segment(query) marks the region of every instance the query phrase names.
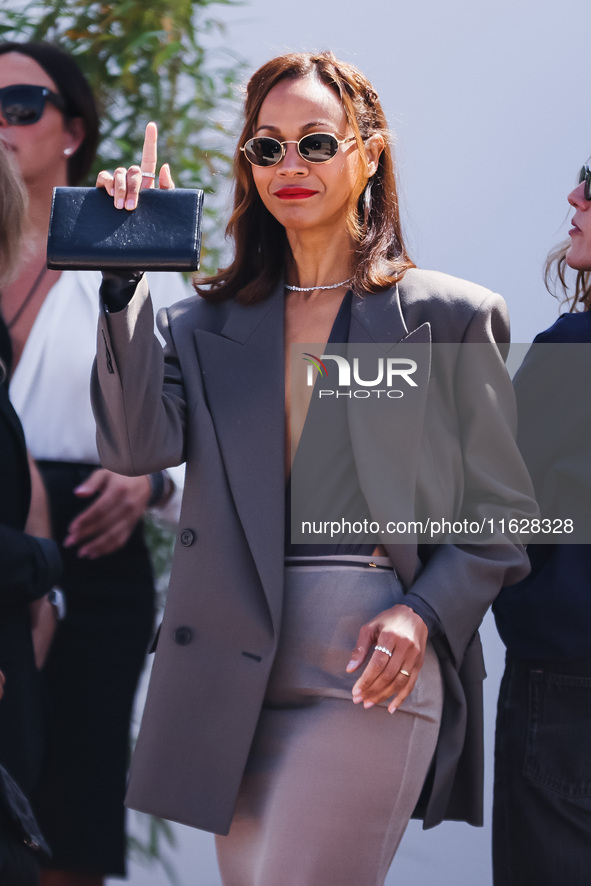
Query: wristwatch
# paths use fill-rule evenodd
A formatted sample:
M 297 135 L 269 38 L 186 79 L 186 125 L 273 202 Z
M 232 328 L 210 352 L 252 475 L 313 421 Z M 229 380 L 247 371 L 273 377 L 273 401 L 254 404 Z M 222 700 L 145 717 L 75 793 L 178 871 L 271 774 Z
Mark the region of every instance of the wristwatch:
M 167 504 L 173 493 L 175 488 L 174 482 L 166 470 L 163 470 L 147 475 L 151 486 L 151 494 L 148 503 L 148 507 L 163 507 Z
M 59 587 L 54 587 L 47 593 L 47 599 L 53 608 L 55 617 L 59 621 L 63 620 L 66 614 L 66 602 L 64 593 Z

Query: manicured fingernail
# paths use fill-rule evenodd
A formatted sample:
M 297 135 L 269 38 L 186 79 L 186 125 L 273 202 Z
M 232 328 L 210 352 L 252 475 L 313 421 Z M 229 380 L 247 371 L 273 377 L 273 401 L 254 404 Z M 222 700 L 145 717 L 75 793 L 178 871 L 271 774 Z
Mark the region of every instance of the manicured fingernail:
M 390 706 L 388 709 L 389 713 L 392 714 L 397 710 L 397 707 L 395 706 Z
M 126 202 L 124 207 L 128 210 L 133 210 L 135 207 L 135 202 L 133 198 L 129 198 Z
M 365 703 L 364 701 L 364 708 L 367 709 L 372 708 L 374 705 L 375 704 L 370 701 L 366 701 Z
M 124 199 L 119 197 L 116 201 L 116 208 L 120 210 L 124 208 Z
M 361 689 L 358 687 L 354 687 L 352 691 L 353 696 L 356 697 L 360 697 L 362 693 Z
M 348 664 L 347 663 L 346 671 L 348 672 L 354 668 L 356 664 L 356 661 L 353 659 L 352 658 Z

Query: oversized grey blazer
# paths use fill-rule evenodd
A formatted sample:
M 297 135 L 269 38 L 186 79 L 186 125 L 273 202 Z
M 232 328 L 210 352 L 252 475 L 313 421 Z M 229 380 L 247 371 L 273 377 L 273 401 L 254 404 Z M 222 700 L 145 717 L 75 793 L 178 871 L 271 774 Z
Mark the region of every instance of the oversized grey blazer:
M 282 604 L 285 488 L 284 471 L 284 386 L 283 285 L 253 307 L 230 302 L 215 305 L 196 296 L 171 307 L 159 317 L 167 358 L 154 336 L 152 306 L 144 279 L 127 308 L 115 314 L 101 313 L 92 388 L 100 459 L 108 469 L 137 476 L 187 461 L 185 488 L 170 584 L 141 728 L 131 767 L 128 806 L 224 835 L 229 829 L 237 793 L 262 704 L 279 634 Z M 477 628 L 501 586 L 514 583 L 530 570 L 523 548 L 512 544 L 441 545 L 421 551 L 412 543 L 388 545 L 388 553 L 406 589 L 430 605 L 443 626 L 443 635 L 434 638 L 445 685 L 444 711 L 434 763 L 418 813 L 429 828 L 447 817 L 482 823 L 482 681 L 485 675 Z M 462 371 L 460 349 L 441 386 L 452 388 L 471 375 L 468 431 L 462 431 L 439 388 L 425 383 L 406 416 L 384 432 L 351 425 L 352 449 L 366 451 L 373 438 L 388 441 L 387 452 L 376 452 L 375 459 L 388 459 L 380 471 L 360 472 L 359 482 L 372 515 L 395 499 L 409 515 L 417 498 L 432 500 L 432 511 L 451 518 L 462 505 L 455 464 L 470 472 L 486 508 L 502 494 L 516 516 L 535 514 L 530 482 L 514 444 L 515 409 L 512 388 L 498 349 L 492 367 Z M 508 322 L 503 299 L 483 288 L 442 274 L 412 269 L 396 289 L 353 299 L 350 340 L 394 346 L 398 342 L 508 342 Z

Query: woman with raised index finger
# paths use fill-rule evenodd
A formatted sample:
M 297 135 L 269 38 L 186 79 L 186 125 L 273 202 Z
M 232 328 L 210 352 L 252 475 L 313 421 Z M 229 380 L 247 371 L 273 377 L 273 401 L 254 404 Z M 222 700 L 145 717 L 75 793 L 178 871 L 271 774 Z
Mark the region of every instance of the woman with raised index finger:
M 321 480 L 328 499 L 363 524 L 385 516 L 384 501 L 409 516 L 419 500 L 441 518 L 462 514 L 461 494 L 445 458 L 460 470 L 460 483 L 477 487 L 484 507 L 500 497 L 514 514 L 531 514 L 530 485 L 514 445 L 512 393 L 496 343 L 508 340 L 506 311 L 501 297 L 473 284 L 414 268 L 403 243 L 392 156 L 384 113 L 372 86 L 358 70 L 327 52 L 284 55 L 263 65 L 248 82 L 243 131 L 235 154 L 235 206 L 228 228 L 236 246 L 233 262 L 199 287 L 197 295 L 159 315 L 166 351 L 154 341 L 148 286 L 139 272 L 105 280 L 92 394 L 102 457 L 120 472 L 137 473 L 187 460 L 187 477 L 174 565 L 127 801 L 132 806 L 215 832 L 222 878 L 226 886 L 286 884 L 381 884 L 424 787 L 420 813 L 429 827 L 451 815 L 479 824 L 481 813 L 480 682 L 484 673 L 476 628 L 504 580 L 527 573 L 525 552 L 515 544 L 437 544 L 418 549 L 416 536 L 396 545 L 386 534 L 344 532 L 309 545 L 289 531 L 291 498 L 299 498 L 300 475 L 312 490 L 307 468 L 296 477 L 295 467 L 312 418 L 322 409 L 317 386 L 297 383 L 304 356 L 324 368 L 339 361 L 321 359 L 340 343 L 420 345 L 430 355 L 431 342 L 484 343 L 495 353 L 485 378 L 475 370 L 469 402 L 442 413 L 447 391 L 462 377 L 461 352 L 428 389 L 428 359 L 415 361 L 418 382 L 399 401 L 406 412 L 386 412 L 384 433 L 353 408 L 353 399 L 338 397 L 320 428 L 330 434 Z M 132 206 L 156 172 L 155 130 L 148 128 L 142 166 L 98 176 L 119 206 Z M 172 186 L 167 166 L 160 172 L 160 187 Z M 329 368 L 327 389 L 337 383 Z

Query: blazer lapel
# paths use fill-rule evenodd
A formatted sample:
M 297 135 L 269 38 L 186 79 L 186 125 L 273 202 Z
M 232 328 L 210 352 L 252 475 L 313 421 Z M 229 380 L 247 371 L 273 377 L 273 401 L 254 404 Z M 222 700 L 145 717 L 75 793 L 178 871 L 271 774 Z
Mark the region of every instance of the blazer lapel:
M 353 298 L 349 341 L 356 343 L 396 343 L 403 340 L 409 333 L 402 313 L 397 285 L 386 291 Z
M 397 286 L 385 292 L 354 299 L 349 340 L 349 361 L 355 355 L 356 345 L 361 345 L 360 357 L 368 353 L 368 346 L 373 345 L 370 354 L 414 360 L 417 365 L 412 377 L 417 386 L 411 386 L 402 379 L 398 386 L 404 395 L 393 400 L 383 396 L 349 401 L 349 425 L 360 485 L 374 518 L 383 528 L 388 521 L 405 522 L 415 518 L 415 495 L 431 363 L 431 327 L 427 322 L 409 333 L 401 309 Z M 403 583 L 407 587 L 412 583 L 417 563 L 416 533 L 383 536 L 383 541 Z M 389 543 L 397 537 L 398 543 Z
M 261 580 L 276 630 L 280 623 L 283 577 L 285 488 L 284 469 L 284 382 L 283 287 L 281 283 L 269 298 L 252 306 L 234 304 L 220 334 L 216 335 L 198 329 L 194 333 L 203 375 L 206 393 L 235 505 Z

